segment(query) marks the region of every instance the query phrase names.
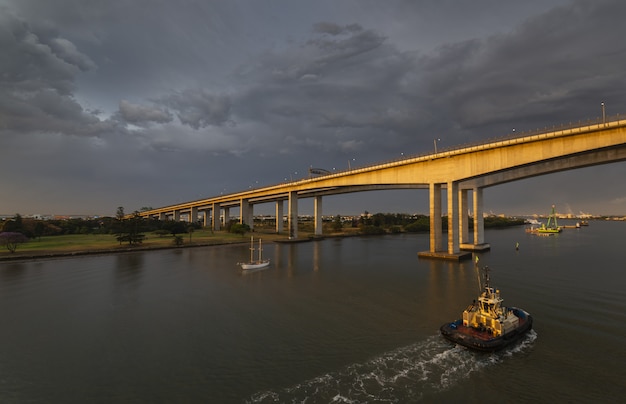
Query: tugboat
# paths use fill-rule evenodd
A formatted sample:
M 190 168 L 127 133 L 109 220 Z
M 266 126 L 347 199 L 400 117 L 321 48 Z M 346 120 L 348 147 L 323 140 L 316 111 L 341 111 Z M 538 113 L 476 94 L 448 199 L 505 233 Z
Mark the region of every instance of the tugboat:
M 450 323 L 443 324 L 440 328 L 441 335 L 450 341 L 474 350 L 489 352 L 497 351 L 517 341 L 527 333 L 532 327 L 533 319 L 531 315 L 522 309 L 515 307 L 502 307 L 503 300 L 500 296 L 500 291 L 491 287 L 489 280 L 489 268 L 485 267 L 485 289 L 473 303 L 464 310 L 462 318 Z

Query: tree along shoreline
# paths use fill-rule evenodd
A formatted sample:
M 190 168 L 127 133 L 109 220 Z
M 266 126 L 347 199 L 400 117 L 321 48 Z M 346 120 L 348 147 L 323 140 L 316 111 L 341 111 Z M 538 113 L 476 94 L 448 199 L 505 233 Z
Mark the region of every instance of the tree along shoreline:
M 173 233 L 155 230 L 147 235 L 142 234 L 140 242 L 124 244 L 130 238 L 121 238 L 112 234 L 76 234 L 40 237 L 34 238 L 15 252 L 0 251 L 0 262 L 76 257 L 91 255 L 116 254 L 143 251 L 154 251 L 181 248 L 187 248 L 229 246 L 247 243 L 250 234 L 267 242 L 305 241 L 318 239 L 392 234 L 425 233 L 429 232 L 429 220 L 426 215 L 407 224 L 397 224 L 397 215 L 388 215 L 377 214 L 377 219 L 365 218 L 356 222 L 336 220 L 324 223 L 323 236 L 315 236 L 312 222 L 300 222 L 298 228 L 300 237 L 296 240 L 289 240 L 287 233 L 275 234 L 275 222 L 256 221 L 252 233 L 248 226 L 231 223 L 225 230 L 213 232 L 209 229 L 188 227 L 186 233 Z M 500 228 L 523 225 L 524 219 L 494 217 L 485 219 L 485 228 Z M 444 231 L 448 227 L 445 216 L 442 220 Z

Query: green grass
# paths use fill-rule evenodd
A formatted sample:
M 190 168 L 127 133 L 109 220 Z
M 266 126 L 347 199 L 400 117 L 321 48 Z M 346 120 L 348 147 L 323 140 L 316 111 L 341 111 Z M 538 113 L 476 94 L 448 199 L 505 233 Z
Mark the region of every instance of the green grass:
M 116 239 L 116 235 L 104 234 L 93 234 L 91 235 L 66 235 L 41 237 L 41 239 L 33 239 L 26 243 L 19 245 L 15 253 L 10 253 L 6 248 L 0 251 L 0 258 L 7 257 L 32 256 L 45 254 L 100 251 L 129 250 L 130 246 L 126 243 L 120 244 Z M 210 245 L 228 244 L 248 242 L 251 234 L 269 241 L 285 238 L 285 234 L 279 235 L 270 233 L 265 229 L 255 229 L 255 233 L 248 233 L 244 235 L 234 234 L 223 231 L 212 232 L 207 229 L 197 230 L 191 234 L 191 240 L 189 234 L 182 234 L 183 242 L 183 247 L 187 246 Z M 142 244 L 134 246 L 138 248 L 153 248 L 174 247 L 173 236 L 159 236 L 152 233 L 145 233 L 146 237 Z
M 133 248 L 139 249 L 154 248 L 175 248 L 173 235 L 161 236 L 147 231 L 145 240 L 140 245 L 130 246 L 126 243 L 120 245 L 115 235 L 107 234 L 87 234 L 52 236 L 47 236 L 32 240 L 20 245 L 14 253 L 10 253 L 5 247 L 0 247 L 0 259 L 25 258 L 47 255 L 81 253 L 127 251 Z M 201 229 L 194 231 L 191 235 L 191 240 L 189 234 L 180 234 L 183 240 L 183 247 L 217 245 L 241 243 L 248 243 L 252 234 L 256 238 L 261 238 L 267 242 L 286 239 L 288 236 L 286 228 L 282 234 L 275 234 L 275 225 L 261 224 L 255 224 L 254 232 L 243 235 L 230 233 L 226 231 L 218 231 L 214 232 L 208 229 Z M 313 223 L 301 223 L 298 227 L 298 238 L 308 238 L 314 234 Z M 329 236 L 348 235 L 359 232 L 356 228 L 346 228 L 340 232 L 335 232 L 329 227 L 325 225 L 324 234 Z

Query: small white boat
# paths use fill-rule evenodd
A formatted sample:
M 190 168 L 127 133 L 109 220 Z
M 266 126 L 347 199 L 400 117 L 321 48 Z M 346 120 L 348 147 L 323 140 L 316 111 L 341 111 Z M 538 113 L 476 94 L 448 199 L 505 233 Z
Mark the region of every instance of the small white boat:
M 254 250 L 255 252 L 253 236 L 251 238 L 250 255 L 250 261 L 245 263 L 237 263 L 241 266 L 242 270 L 250 270 L 261 269 L 269 266 L 271 260 L 267 259 L 262 259 L 262 242 L 259 238 L 258 255 L 258 259 L 254 260 Z

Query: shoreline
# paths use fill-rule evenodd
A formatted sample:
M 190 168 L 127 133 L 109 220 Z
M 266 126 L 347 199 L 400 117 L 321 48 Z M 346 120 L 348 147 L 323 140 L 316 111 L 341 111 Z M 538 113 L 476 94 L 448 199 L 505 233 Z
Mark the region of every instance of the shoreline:
M 171 245 L 166 245 L 125 247 L 64 251 L 53 251 L 49 250 L 37 252 L 18 252 L 8 255 L 0 256 L 0 264 L 7 262 L 29 261 L 60 258 L 67 258 L 96 255 L 119 254 L 137 252 L 169 250 L 205 247 L 218 247 L 248 245 L 249 241 L 245 237 L 240 241 L 227 241 L 223 240 L 206 243 L 204 242 L 196 244 L 184 244 L 179 246 Z M 283 238 L 268 234 L 258 233 L 256 234 L 270 236 L 267 243 L 287 244 L 308 242 L 321 240 L 325 238 L 339 238 L 361 236 L 368 236 L 368 235 L 352 233 L 338 233 L 327 235 L 322 237 L 309 235 L 293 239 Z
M 0 255 L 0 264 L 7 262 L 32 261 L 37 260 L 61 258 L 67 258 L 96 255 L 118 254 L 136 252 L 194 248 L 203 247 L 214 247 L 235 246 L 249 243 L 246 235 L 239 241 L 227 241 L 227 239 L 215 240 L 211 242 L 202 242 L 190 244 L 184 244 L 179 246 L 168 244 L 164 244 L 149 246 L 141 245 L 133 247 L 118 247 L 95 249 L 55 251 L 53 250 L 47 250 L 28 252 L 17 252 L 6 255 Z M 358 232 L 348 232 L 334 233 L 318 236 L 305 232 L 302 236 L 295 239 L 290 239 L 285 235 L 259 232 L 257 233 L 249 233 L 258 238 L 261 236 L 267 236 L 266 242 L 281 244 L 299 243 L 317 241 L 327 238 L 364 237 L 379 235 L 406 234 L 404 232 L 398 233 L 372 234 L 365 234 Z
M 37 253 L 28 253 L 16 255 L 9 255 L 0 257 L 0 264 L 4 262 L 27 261 L 42 259 L 67 258 L 94 255 L 121 254 L 126 253 L 152 251 L 193 248 L 201 247 L 224 246 L 235 246 L 248 243 L 245 241 L 233 242 L 206 243 L 189 245 L 173 246 L 126 247 L 109 249 L 79 250 L 71 251 L 61 251 L 55 252 L 49 251 Z

